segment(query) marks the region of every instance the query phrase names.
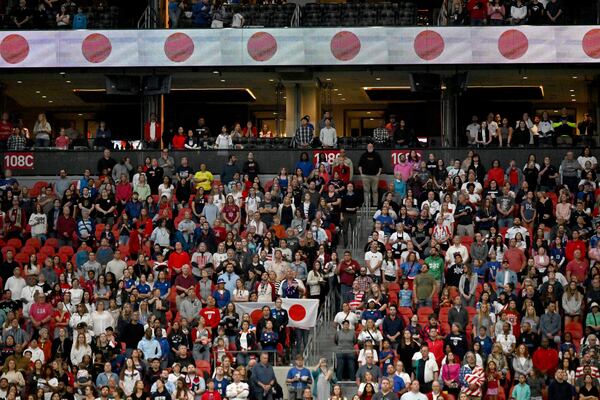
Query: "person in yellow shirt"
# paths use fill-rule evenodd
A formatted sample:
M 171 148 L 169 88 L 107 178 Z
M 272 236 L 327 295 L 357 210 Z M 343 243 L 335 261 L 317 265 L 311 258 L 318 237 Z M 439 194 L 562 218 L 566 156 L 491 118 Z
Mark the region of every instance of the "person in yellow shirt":
M 195 188 L 197 189 L 201 187 L 207 192 L 211 191 L 212 185 L 213 180 L 214 182 L 214 178 L 211 172 L 206 169 L 206 164 L 202 163 L 199 171 L 195 173 L 193 180 L 194 180 Z

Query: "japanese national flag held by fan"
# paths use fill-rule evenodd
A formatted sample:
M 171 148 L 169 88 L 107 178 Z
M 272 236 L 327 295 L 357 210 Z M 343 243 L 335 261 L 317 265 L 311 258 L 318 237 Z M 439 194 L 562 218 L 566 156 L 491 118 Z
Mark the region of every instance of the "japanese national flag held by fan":
M 307 329 L 314 327 L 316 324 L 318 312 L 319 300 L 313 299 L 296 299 L 282 298 L 282 307 L 288 311 L 289 320 L 288 327 Z M 265 306 L 272 308 L 276 305 L 272 302 L 244 302 L 240 303 L 235 303 L 237 314 L 249 313 L 254 324 L 262 317 L 262 308 Z

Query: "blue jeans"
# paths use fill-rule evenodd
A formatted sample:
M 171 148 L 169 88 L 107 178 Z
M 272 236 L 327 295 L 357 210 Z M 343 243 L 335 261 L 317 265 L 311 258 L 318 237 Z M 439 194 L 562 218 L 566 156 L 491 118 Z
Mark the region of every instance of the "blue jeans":
M 498 217 L 498 227 L 499 229 L 505 227 L 505 228 L 509 228 L 513 226 L 513 217 L 511 216 L 507 216 L 509 217 Z
M 337 353 L 336 358 L 337 362 L 336 375 L 338 381 L 345 380 L 355 380 L 356 370 L 356 361 L 354 352 L 345 352 L 343 353 Z
M 49 147 L 50 143 L 50 140 L 48 139 L 36 139 L 35 143 L 35 147 Z

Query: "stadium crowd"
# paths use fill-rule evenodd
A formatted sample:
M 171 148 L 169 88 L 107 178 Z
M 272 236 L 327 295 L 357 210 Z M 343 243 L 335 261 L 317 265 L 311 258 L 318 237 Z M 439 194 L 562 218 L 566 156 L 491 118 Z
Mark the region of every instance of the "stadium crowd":
M 117 161 L 107 148 L 94 171 L 84 169 L 82 178 L 72 179 L 64 169 L 54 183 L 40 182 L 28 189 L 7 169 L 0 183 L 2 243 L 0 321 L 2 328 L 0 351 L 0 398 L 44 400 L 76 399 L 233 400 L 281 398 L 284 384 L 292 399 L 345 400 L 339 381 L 356 381 L 356 399 L 416 400 L 435 399 L 598 399 L 600 271 L 600 232 L 596 177 L 597 160 L 588 147 L 577 157 L 569 150 L 563 160 L 538 159 L 532 154 L 524 165 L 494 163 L 485 167 L 472 149 L 464 160 L 448 160 L 411 151 L 401 155 L 384 192 L 377 189 L 383 177 L 381 158 L 371 143 L 356 165 L 342 151 L 331 166 L 321 159 L 315 165 L 304 152 L 291 172 L 282 169 L 277 176 L 266 180 L 251 152 L 241 165 L 233 154 L 217 177 L 203 164 L 191 166 L 185 156 L 176 162 L 166 148 L 159 157 L 135 167 L 128 158 Z M 309 331 L 288 328 L 288 316 L 280 299 L 309 297 L 322 300 L 329 295 L 335 308 L 336 344 L 313 369 L 306 368 L 302 355 Z M 363 201 L 372 202 L 373 231 L 364 245 L 364 258 L 354 259 L 347 246 Z M 236 313 L 236 302 L 275 302 L 257 319 Z M 276 380 L 273 366 L 293 362 L 284 382 Z

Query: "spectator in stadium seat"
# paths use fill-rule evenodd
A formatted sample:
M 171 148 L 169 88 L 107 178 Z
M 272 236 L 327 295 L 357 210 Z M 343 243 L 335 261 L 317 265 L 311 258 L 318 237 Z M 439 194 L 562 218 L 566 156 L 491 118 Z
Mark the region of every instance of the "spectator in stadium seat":
M 432 307 L 433 295 L 436 291 L 437 287 L 437 283 L 435 278 L 429 270 L 429 265 L 425 262 L 421 267 L 420 273 L 414 277 L 414 302 L 417 307 L 423 306 L 428 307 Z
M 192 7 L 192 18 L 193 26 L 197 28 L 207 28 L 211 25 L 210 5 L 208 0 L 195 0 L 195 1 Z
M 363 185 L 365 204 L 369 205 L 369 202 L 376 207 L 379 205 L 379 198 L 378 187 L 380 174 L 382 173 L 383 167 L 383 163 L 380 154 L 375 151 L 373 143 L 369 143 L 367 146 L 367 151 L 361 155 L 358 167 Z
M 469 315 L 466 309 L 462 304 L 461 298 L 460 296 L 456 296 L 453 301 L 453 306 L 448 313 L 448 323 L 451 325 L 457 323 L 461 329 L 461 330 L 465 330 L 468 324 L 469 320 Z
M 470 22 L 471 26 L 479 26 L 484 24 L 486 19 L 487 9 L 486 4 L 481 0 L 468 0 L 467 5 L 467 10 L 469 14 Z
M 546 338 L 556 343 L 560 343 L 561 321 L 561 317 L 556 311 L 556 307 L 554 301 L 548 304 L 546 312 L 541 316 L 540 321 L 540 331 L 542 335 L 542 339 Z
M 562 369 L 560 369 L 555 372 L 554 378 L 551 382 L 548 388 L 548 400 L 563 400 L 567 399 L 571 400 L 574 398 L 575 388 L 565 380 L 565 371 Z
M 300 148 L 308 148 L 311 144 L 314 137 L 314 127 L 309 122 L 308 118 L 306 116 L 301 119 L 301 124 L 296 130 L 293 140 L 295 147 Z
M 248 175 L 249 180 L 253 183 L 255 179 L 260 173 L 260 168 L 258 162 L 256 161 L 252 152 L 248 152 L 247 159 L 244 163 L 242 170 L 243 174 Z M 308 177 L 308 174 L 304 175 Z
M 337 148 L 337 133 L 335 128 L 331 124 L 331 119 L 327 118 L 325 120 L 325 125 L 321 128 L 319 138 L 324 149 L 325 148 Z
M 6 142 L 6 148 L 10 151 L 21 151 L 25 150 L 27 140 L 25 136 L 19 128 L 14 128 L 11 134 Z
M 560 25 L 564 24 L 565 18 L 565 13 L 563 5 L 557 0 L 550 0 L 546 5 L 546 15 L 548 19 L 547 22 L 550 25 Z
M 276 379 L 273 368 L 269 362 L 269 353 L 261 353 L 260 356 L 259 362 L 253 366 L 250 383 L 252 392 L 257 400 L 273 400 L 273 390 Z
M 415 381 L 418 381 L 421 392 L 429 392 L 431 389 L 432 382 L 438 380 L 439 370 L 436 360 L 429 351 L 429 346 L 426 344 L 422 344 L 419 352 L 415 353 L 412 358 L 414 366 L 414 373 Z

